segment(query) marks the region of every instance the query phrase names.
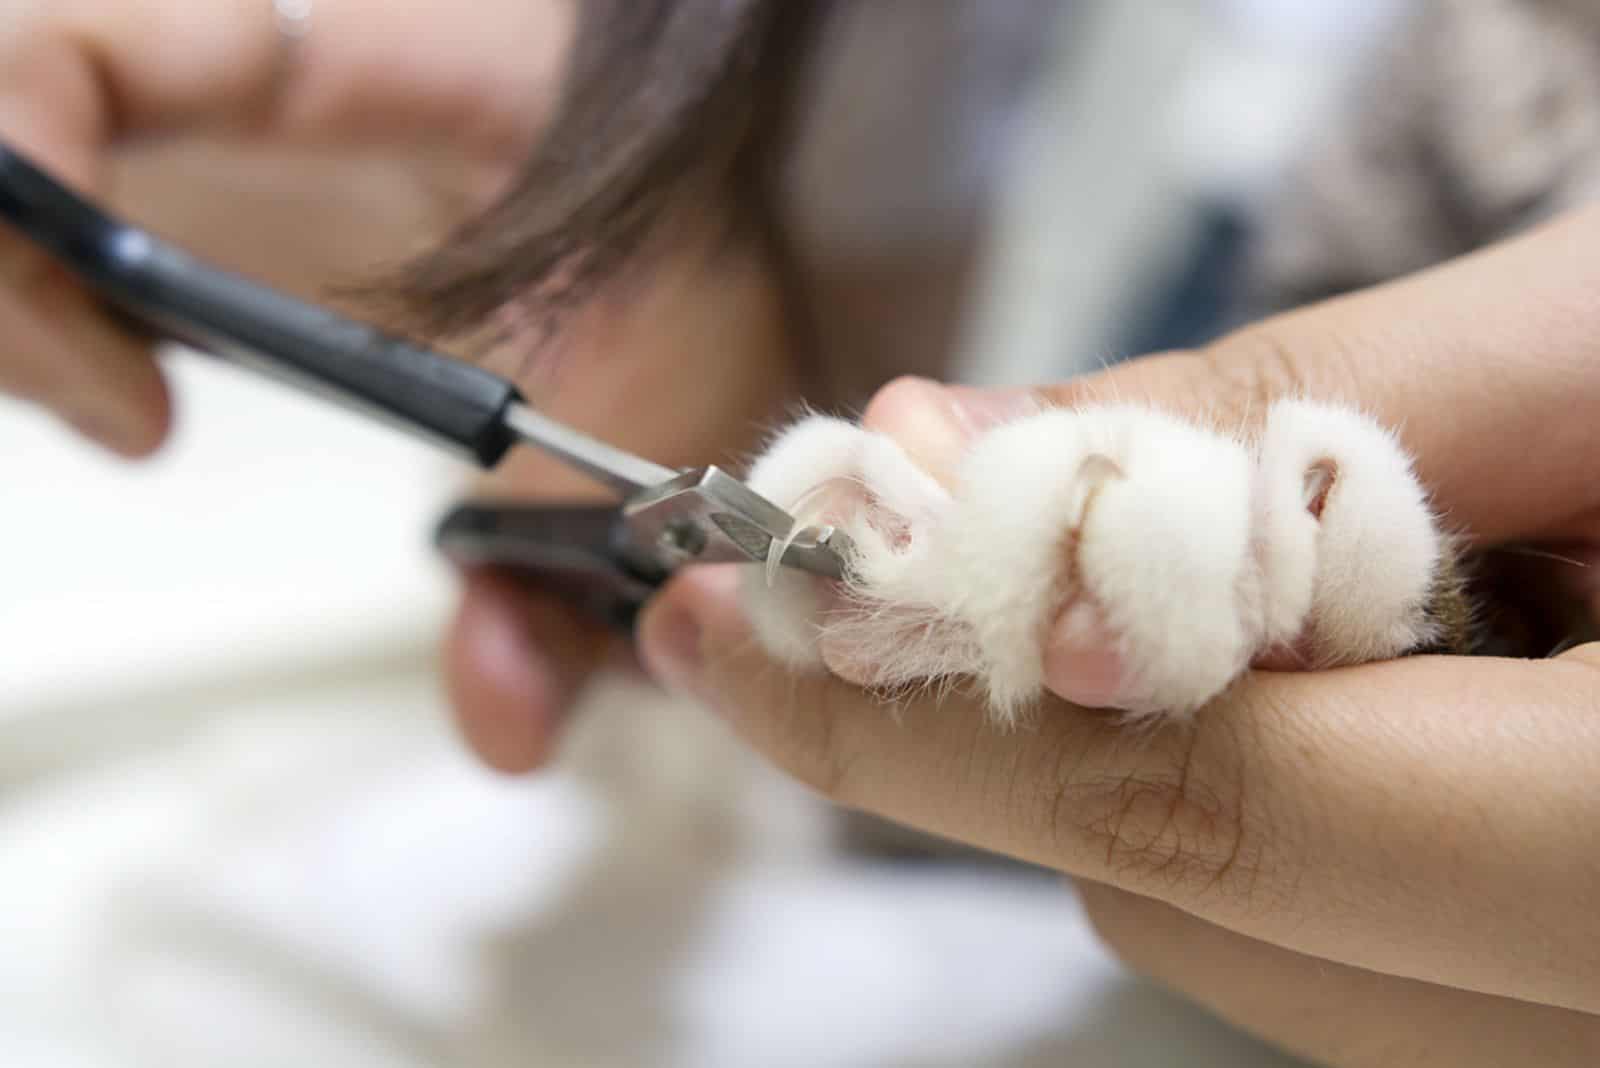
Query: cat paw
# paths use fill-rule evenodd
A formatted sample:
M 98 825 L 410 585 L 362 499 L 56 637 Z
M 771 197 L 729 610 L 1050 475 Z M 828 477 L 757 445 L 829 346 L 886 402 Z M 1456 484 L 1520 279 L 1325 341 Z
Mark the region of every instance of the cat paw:
M 1346 409 L 1286 400 L 1275 405 L 1254 445 L 1148 408 L 1125 406 L 1045 410 L 989 430 L 973 441 L 946 485 L 922 471 L 892 439 L 836 418 L 808 417 L 779 436 L 749 473 L 751 487 L 811 524 L 834 524 L 853 544 L 847 580 L 829 585 L 797 571 L 749 568 L 743 594 L 758 639 L 771 654 L 800 670 L 824 667 L 861 685 L 889 689 L 970 679 L 982 687 L 997 718 L 1010 722 L 1047 688 L 1079 704 L 1147 715 L 1188 713 L 1218 695 L 1252 663 L 1264 657 L 1309 666 L 1394 656 L 1429 640 L 1427 598 L 1442 549 L 1433 519 L 1403 450 L 1379 425 Z

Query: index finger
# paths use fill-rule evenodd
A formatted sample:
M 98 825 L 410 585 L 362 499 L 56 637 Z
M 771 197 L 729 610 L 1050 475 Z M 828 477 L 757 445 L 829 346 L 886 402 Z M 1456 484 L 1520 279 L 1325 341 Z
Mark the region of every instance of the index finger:
M 1037 392 L 1050 403 L 1075 404 L 1109 400 L 1147 401 L 1210 420 L 1231 431 L 1263 417 L 1273 398 L 1302 395 L 1354 405 L 1396 429 L 1448 521 L 1489 542 L 1543 533 L 1600 505 L 1600 483 L 1593 478 L 1592 459 L 1600 449 L 1600 280 L 1600 208 L 1574 212 L 1515 239 L 1409 277 L 1263 321 L 1196 352 L 1159 355 Z
M 1009 731 L 990 725 L 981 702 L 956 695 L 905 700 L 893 707 L 829 675 L 795 677 L 763 655 L 741 616 L 727 569 L 699 568 L 673 582 L 640 624 L 645 654 L 657 670 L 712 704 L 746 740 L 785 770 L 833 800 L 925 830 L 1168 902 L 1233 930 L 1322 958 L 1392 974 L 1592 1011 L 1600 1007 L 1600 944 L 1560 934 L 1593 928 L 1593 903 L 1600 898 L 1600 792 L 1591 787 L 1600 759 L 1600 652 L 1592 648 L 1545 662 L 1419 658 L 1314 674 L 1255 673 L 1187 725 L 1141 733 L 1060 702 L 1046 702 L 1030 727 Z
M 141 456 L 155 449 L 166 435 L 171 420 L 170 401 L 163 378 L 146 341 L 130 334 L 103 314 L 93 297 L 43 252 L 6 226 L 0 230 L 0 391 L 49 407 L 81 432 L 123 455 Z M 5 74 L 4 92 L 0 94 L 0 136 L 76 190 L 93 195 L 103 187 L 105 108 L 89 54 L 65 35 L 31 31 L 47 21 L 36 13 L 13 17 L 24 24 L 0 42 Z

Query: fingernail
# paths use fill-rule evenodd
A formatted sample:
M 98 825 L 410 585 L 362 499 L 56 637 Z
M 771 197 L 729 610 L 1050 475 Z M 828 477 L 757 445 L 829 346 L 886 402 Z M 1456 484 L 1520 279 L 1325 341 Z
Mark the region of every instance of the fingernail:
M 699 622 L 689 611 L 674 606 L 666 610 L 666 615 L 654 625 L 645 648 L 646 665 L 655 679 L 669 690 L 683 694 L 693 694 L 698 691 L 702 664 L 702 628 Z
M 910 377 L 900 379 L 878 394 L 870 405 L 864 418 L 864 425 L 891 438 L 921 469 L 943 481 L 953 472 L 965 450 L 970 437 L 951 405 L 947 389 L 934 381 Z
M 1122 707 L 1127 698 L 1127 671 L 1124 659 L 1117 649 L 1116 639 L 1104 622 L 1098 609 L 1090 603 L 1079 602 L 1066 610 L 1049 631 L 1043 661 L 1046 683 L 1052 691 L 1072 703 L 1090 708 Z
M 1012 387 L 989 389 L 958 385 L 945 387 L 947 401 L 957 424 L 968 437 L 975 437 L 995 427 L 1036 413 L 1043 408 L 1037 395 L 1033 390 Z
M 569 622 L 564 629 L 554 614 L 544 615 L 541 603 L 512 582 L 487 570 L 466 571 L 462 600 L 446 642 L 447 682 L 460 727 L 473 748 L 491 767 L 506 773 L 524 773 L 549 759 L 566 710 L 594 655 L 584 650 L 584 633 Z
M 927 379 L 902 378 L 880 393 L 868 408 L 863 425 L 888 436 L 923 470 L 947 485 L 953 481 L 961 461 L 973 439 L 993 427 L 1038 409 L 1033 393 L 1022 389 L 983 390 L 971 387 L 946 386 Z
M 486 680 L 503 692 L 528 695 L 529 704 L 539 700 L 548 701 L 554 688 L 555 673 L 543 652 L 525 628 L 523 620 L 508 616 L 495 626 L 485 626 L 478 640 L 476 664 Z

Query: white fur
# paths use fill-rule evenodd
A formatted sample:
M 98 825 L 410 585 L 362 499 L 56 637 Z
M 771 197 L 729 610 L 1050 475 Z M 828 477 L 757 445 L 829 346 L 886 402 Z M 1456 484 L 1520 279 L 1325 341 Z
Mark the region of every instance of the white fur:
M 801 420 L 775 439 L 750 471 L 747 481 L 770 500 L 790 509 L 815 487 L 833 478 L 854 478 L 860 441 L 867 435 L 860 428 L 837 418 L 813 416 Z M 751 568 L 745 577 L 747 606 L 756 637 L 772 656 L 794 667 L 821 666 L 818 619 L 826 603 L 826 590 L 802 572 L 782 568 L 772 575 L 769 590 L 765 568 Z
M 1285 482 L 1319 462 L 1330 462 L 1335 474 L 1316 533 L 1313 589 L 1304 637 L 1314 667 L 1394 657 L 1434 637 L 1424 614 L 1426 597 L 1442 555 L 1442 540 L 1410 460 L 1391 434 L 1369 418 L 1349 409 L 1301 401 L 1283 401 L 1271 408 L 1262 444 L 1263 457 L 1276 457 L 1279 477 Z
M 810 522 L 837 524 L 855 544 L 849 579 L 837 589 L 799 572 L 751 567 L 744 593 L 758 639 L 777 658 L 803 671 L 828 664 L 867 686 L 895 687 L 969 677 L 981 684 L 997 717 L 1009 721 L 1044 691 L 1051 627 L 1066 609 L 1093 615 L 1125 672 L 1119 707 L 1139 712 L 1187 713 L 1220 693 L 1253 659 L 1277 647 L 1290 648 L 1317 664 L 1352 662 L 1401 654 L 1431 637 L 1423 606 L 1441 555 L 1441 540 L 1408 459 L 1393 437 L 1359 412 L 1301 401 L 1275 403 L 1255 448 L 1164 413 L 1130 406 L 1046 410 L 990 430 L 972 442 L 947 488 L 916 466 L 891 439 L 834 418 L 809 416 L 780 435 L 749 474 L 751 487 Z M 1320 518 L 1307 508 L 1325 486 Z

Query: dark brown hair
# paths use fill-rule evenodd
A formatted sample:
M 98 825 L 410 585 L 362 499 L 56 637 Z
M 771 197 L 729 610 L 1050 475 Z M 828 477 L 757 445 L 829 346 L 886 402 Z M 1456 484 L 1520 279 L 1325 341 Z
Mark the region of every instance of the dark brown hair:
M 387 311 L 411 332 L 444 339 L 479 331 L 501 310 L 514 307 L 537 329 L 548 329 L 560 315 L 647 252 L 650 241 L 669 221 L 698 216 L 737 227 L 756 225 L 766 151 L 781 122 L 781 96 L 809 17 L 821 6 L 806 0 L 581 0 L 575 44 L 557 113 L 518 178 L 496 204 L 458 229 L 442 246 L 406 267 L 381 287 Z

